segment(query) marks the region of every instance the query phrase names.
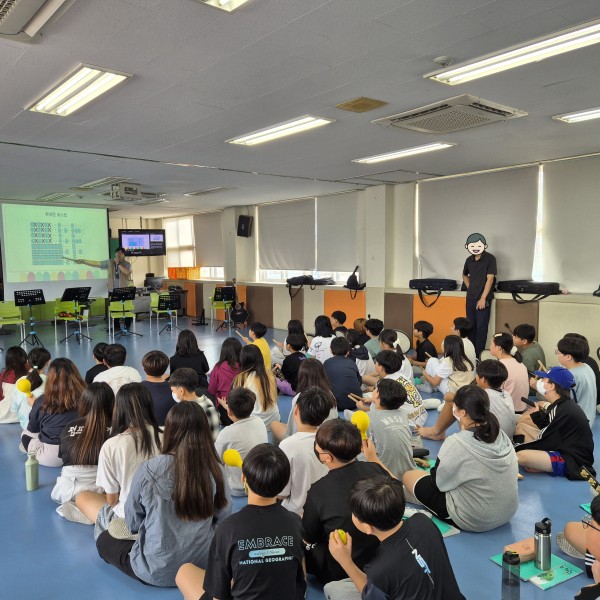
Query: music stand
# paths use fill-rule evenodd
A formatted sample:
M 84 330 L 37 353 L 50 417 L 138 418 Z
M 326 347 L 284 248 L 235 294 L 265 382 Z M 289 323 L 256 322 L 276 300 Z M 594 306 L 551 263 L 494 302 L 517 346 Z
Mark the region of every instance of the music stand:
M 126 311 L 125 308 L 125 301 L 134 301 L 136 294 L 136 287 L 125 287 L 123 288 L 117 288 L 113 289 L 110 295 L 111 301 L 121 302 L 123 316 Z M 126 328 L 121 329 L 119 333 L 115 335 L 114 332 L 114 323 L 113 326 L 113 338 L 135 335 L 143 338 L 142 334 L 127 330 Z M 124 322 L 122 327 L 125 327 Z
M 34 346 L 38 345 L 44 347 L 43 343 L 37 335 L 34 329 L 35 324 L 32 311 L 32 306 L 46 304 L 42 288 L 33 290 L 23 290 L 14 292 L 14 296 L 15 306 L 29 306 L 30 333 L 20 342 L 19 346 L 28 343 Z
M 80 310 L 80 304 L 87 304 L 88 299 L 91 291 L 91 287 L 74 287 L 65 289 L 61 298 L 61 302 L 66 302 L 70 301 L 74 302 L 74 306 L 78 329 L 76 329 L 59 342 L 60 343 L 64 342 L 74 336 L 79 344 L 81 343 L 80 337 L 83 337 L 91 341 L 91 337 L 82 333 L 81 327 Z
M 172 311 L 176 311 L 181 308 L 181 299 L 179 294 L 171 294 L 167 295 L 160 295 L 158 301 L 158 311 L 167 311 L 169 321 L 159 332 L 159 336 L 164 330 L 171 331 L 175 329 L 181 330 L 177 326 L 173 324 L 173 316 Z

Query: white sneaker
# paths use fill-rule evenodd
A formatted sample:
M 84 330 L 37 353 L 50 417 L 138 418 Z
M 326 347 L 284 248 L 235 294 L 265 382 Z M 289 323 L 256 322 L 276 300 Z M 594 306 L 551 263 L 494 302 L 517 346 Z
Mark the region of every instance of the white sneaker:
M 437 407 L 437 411 L 440 412 L 442 411 L 445 404 L 445 402 L 441 402 L 439 406 Z
M 56 512 L 65 519 L 70 521 L 87 525 L 93 525 L 94 523 L 87 518 L 77 507 L 74 502 L 68 501 L 57 507 Z

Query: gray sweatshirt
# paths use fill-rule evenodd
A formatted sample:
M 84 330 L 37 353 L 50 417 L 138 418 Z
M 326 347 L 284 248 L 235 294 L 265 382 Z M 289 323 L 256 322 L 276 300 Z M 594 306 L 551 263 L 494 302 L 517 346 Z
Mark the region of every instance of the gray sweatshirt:
M 495 441 L 489 444 L 476 439 L 471 431 L 465 430 L 448 437 L 441 447 L 438 456 L 439 462 L 435 476 L 437 487 L 446 494 L 446 502 L 449 515 L 459 528 L 468 531 L 479 532 L 488 531 L 507 523 L 517 511 L 518 505 L 517 472 L 518 465 L 515 451 L 509 438 L 502 430 Z

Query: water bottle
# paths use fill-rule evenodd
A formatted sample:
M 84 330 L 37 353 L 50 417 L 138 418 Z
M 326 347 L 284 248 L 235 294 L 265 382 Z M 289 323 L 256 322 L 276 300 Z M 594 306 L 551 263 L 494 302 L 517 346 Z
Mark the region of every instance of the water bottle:
M 551 566 L 551 520 L 548 518 L 544 518 L 543 520 L 535 524 L 534 543 L 534 549 L 535 555 L 534 564 L 537 569 L 544 571 L 550 570 Z
M 27 491 L 34 491 L 38 489 L 39 485 L 39 464 L 36 458 L 34 453 L 29 453 L 27 460 L 25 464 L 26 486 Z
M 509 551 L 505 551 L 502 560 L 502 591 L 501 600 L 520 600 L 520 558 L 518 552 Z

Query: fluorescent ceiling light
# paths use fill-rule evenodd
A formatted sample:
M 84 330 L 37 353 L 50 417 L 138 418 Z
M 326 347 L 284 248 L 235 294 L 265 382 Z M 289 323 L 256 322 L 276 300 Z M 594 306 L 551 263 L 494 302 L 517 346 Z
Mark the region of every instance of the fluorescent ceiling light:
M 189 197 L 199 196 L 228 191 L 236 189 L 235 187 L 224 187 L 216 187 L 193 191 L 188 193 L 184 193 L 184 196 Z
M 247 2 L 249 0 L 199 0 L 203 3 L 213 7 L 218 8 L 227 12 L 232 12 Z
M 571 28 L 559 31 L 551 35 L 531 41 L 525 45 L 515 46 L 503 51 L 487 55 L 478 59 L 447 69 L 427 74 L 423 77 L 451 85 L 456 85 L 484 77 L 527 64 L 540 61 L 550 57 L 581 48 L 600 42 L 600 20 L 596 20 Z
M 436 142 L 430 144 L 387 153 L 358 159 L 353 159 L 352 162 L 366 164 L 370 164 L 420 154 L 448 148 L 457 145 L 453 143 Z
M 552 118 L 561 121 L 568 123 L 576 123 L 595 119 L 600 118 L 600 108 L 593 108 L 571 113 L 560 115 L 553 116 Z
M 30 111 L 62 116 L 66 116 L 71 114 L 100 95 L 105 93 L 132 75 L 115 71 L 109 71 L 102 68 L 82 64 L 75 70 L 51 88 L 49 92 L 27 107 Z
M 239 138 L 225 140 L 229 143 L 244 145 L 255 145 L 276 139 L 333 123 L 336 120 L 307 115 L 289 122 L 276 125 L 263 130 L 251 133 Z

